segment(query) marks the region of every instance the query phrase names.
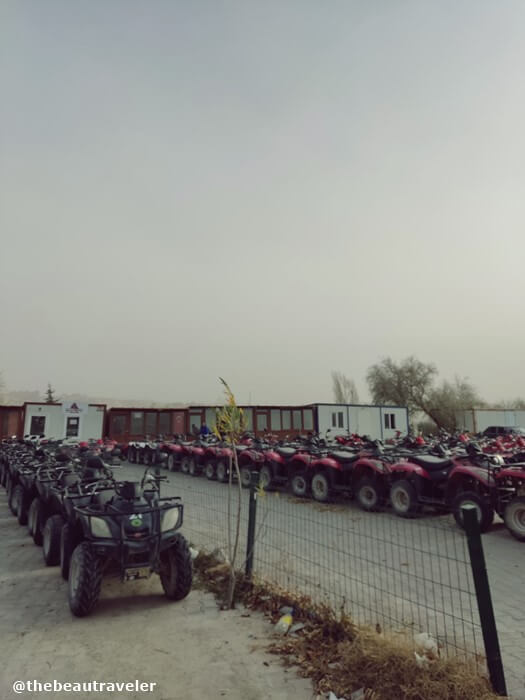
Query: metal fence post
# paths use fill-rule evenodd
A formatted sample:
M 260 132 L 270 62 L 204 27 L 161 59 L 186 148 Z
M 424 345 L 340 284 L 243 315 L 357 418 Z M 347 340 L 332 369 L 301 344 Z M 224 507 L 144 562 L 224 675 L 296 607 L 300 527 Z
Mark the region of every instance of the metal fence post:
M 245 572 L 247 577 L 251 577 L 253 569 L 253 563 L 255 536 L 256 510 L 256 488 L 258 484 L 259 477 L 259 473 L 253 470 L 251 474 L 249 498 L 249 509 L 248 530 L 246 556 L 246 565 Z
M 499 695 L 507 696 L 505 679 L 494 613 L 479 526 L 477 510 L 476 505 L 468 504 L 461 507 L 468 546 L 484 642 L 485 651 L 490 678 L 493 689 Z

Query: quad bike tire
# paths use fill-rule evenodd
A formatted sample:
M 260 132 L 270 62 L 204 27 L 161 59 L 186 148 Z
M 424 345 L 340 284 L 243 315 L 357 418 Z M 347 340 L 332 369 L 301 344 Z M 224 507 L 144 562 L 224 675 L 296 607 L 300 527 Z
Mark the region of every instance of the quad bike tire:
M 71 612 L 78 617 L 84 617 L 90 614 L 94 608 L 100 596 L 102 577 L 102 563 L 100 557 L 96 556 L 91 547 L 90 543 L 84 541 L 77 545 L 73 551 L 70 562 L 68 584 L 68 596 Z
M 266 464 L 261 467 L 259 474 L 259 480 L 260 484 L 264 490 L 269 491 L 273 490 L 275 487 L 275 480 L 274 471 L 271 465 Z
M 463 517 L 461 509 L 463 505 L 471 504 L 476 506 L 479 526 L 482 533 L 487 532 L 492 525 L 495 513 L 492 507 L 484 498 L 474 491 L 461 491 L 452 499 L 451 507 L 456 523 L 460 528 L 464 529 Z
M 175 457 L 173 453 L 169 453 L 167 460 L 167 469 L 172 472 L 175 471 Z
M 136 458 L 135 449 L 130 447 L 127 452 L 127 461 L 132 464 L 136 462 Z
M 317 472 L 313 477 L 311 483 L 311 492 L 314 499 L 319 502 L 324 503 L 330 501 L 332 494 L 332 490 L 329 478 L 324 472 Z
M 176 534 L 174 544 L 161 554 L 160 573 L 160 578 L 166 597 L 172 600 L 181 600 L 188 595 L 192 587 L 193 573 L 191 556 L 188 543 L 184 537 L 180 534 Z
M 205 475 L 208 480 L 216 480 L 217 476 L 216 475 L 215 463 L 214 465 L 213 461 L 209 461 L 205 464 L 204 471 Z
M 384 490 L 378 480 L 370 476 L 363 476 L 357 483 L 355 489 L 355 497 L 359 507 L 363 510 L 371 512 L 379 510 L 384 502 Z
M 23 526 L 27 524 L 28 518 L 27 506 L 23 487 L 20 485 L 16 485 L 13 496 L 18 523 Z
M 43 542 L 43 509 L 42 504 L 39 498 L 34 498 L 29 509 L 29 517 L 28 515 L 30 532 L 33 539 L 34 545 L 41 546 Z
M 181 472 L 185 474 L 189 474 L 190 459 L 188 456 L 184 456 L 181 461 Z
M 192 458 L 189 463 L 188 473 L 192 476 L 195 477 L 199 476 L 201 470 L 195 458 Z
M 308 496 L 309 492 L 309 485 L 306 473 L 302 472 L 297 472 L 290 478 L 290 488 L 293 495 L 299 498 L 304 498 Z
M 220 460 L 216 466 L 216 474 L 217 480 L 221 483 L 227 483 L 229 479 L 228 466 L 225 460 Z
M 514 497 L 507 505 L 505 508 L 503 516 L 504 522 L 513 537 L 521 542 L 525 542 L 525 497 Z
M 67 581 L 69 576 L 70 561 L 74 548 L 74 542 L 70 525 L 66 522 L 62 527 L 60 539 L 60 569 L 62 578 Z
M 244 466 L 239 469 L 240 474 L 240 478 L 241 484 L 243 488 L 249 488 L 251 484 L 252 476 L 252 470 L 248 466 Z
M 64 522 L 61 515 L 56 514 L 47 518 L 43 530 L 43 554 L 44 560 L 47 566 L 54 566 L 60 564 L 60 546 L 61 532 Z
M 409 480 L 398 480 L 392 485 L 390 491 L 390 500 L 394 513 L 400 517 L 409 518 L 416 517 L 421 508 L 415 486 Z
M 14 499 L 15 488 L 13 480 L 8 476 L 7 492 L 8 504 L 9 509 L 14 516 L 17 516 L 16 505 Z

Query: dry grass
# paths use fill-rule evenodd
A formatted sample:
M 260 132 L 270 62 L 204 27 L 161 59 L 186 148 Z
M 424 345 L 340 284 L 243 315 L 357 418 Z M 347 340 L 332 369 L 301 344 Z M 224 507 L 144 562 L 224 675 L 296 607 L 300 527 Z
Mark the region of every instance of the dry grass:
M 317 693 L 327 693 L 331 690 L 339 697 L 349 698 L 352 693 L 363 687 L 367 692 L 367 700 L 481 700 L 495 700 L 500 697 L 493 693 L 488 682 L 476 664 L 454 659 L 429 658 L 424 666 L 418 665 L 414 652 L 414 643 L 408 638 L 394 638 L 355 624 L 343 613 L 338 614 L 327 606 L 314 604 L 309 597 L 296 595 L 263 581 L 250 581 L 239 571 L 235 592 L 235 599 L 250 608 L 263 611 L 273 623 L 279 619 L 281 606 L 292 606 L 294 623 L 302 622 L 304 627 L 294 635 L 277 638 L 269 647 L 270 653 L 280 655 L 287 666 L 296 666 L 300 675 L 311 679 Z M 212 555 L 199 554 L 194 563 L 197 578 L 215 594 L 220 604 L 224 604 L 228 583 L 228 566 Z

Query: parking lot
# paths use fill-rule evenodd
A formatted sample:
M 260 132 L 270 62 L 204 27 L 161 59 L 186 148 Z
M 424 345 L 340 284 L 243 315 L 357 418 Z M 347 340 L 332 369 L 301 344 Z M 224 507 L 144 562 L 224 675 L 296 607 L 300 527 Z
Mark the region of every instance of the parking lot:
M 242 609 L 220 613 L 212 596 L 195 588 L 186 599 L 178 603 L 169 602 L 163 594 L 158 578 L 124 584 L 110 580 L 104 582 L 101 601 L 90 618 L 73 618 L 67 604 L 67 586 L 56 567 L 46 567 L 40 547 L 35 547 L 25 528 L 20 526 L 7 508 L 5 491 L 0 489 L 0 617 L 2 664 L 3 670 L 0 681 L 0 697 L 4 700 L 20 697 L 32 698 L 91 697 L 87 692 L 13 692 L 14 681 L 48 683 L 55 681 L 75 683 L 89 682 L 108 683 L 139 682 L 155 684 L 151 691 L 110 692 L 109 688 L 92 694 L 98 698 L 151 698 L 158 700 L 229 698 L 239 700 L 309 700 L 312 696 L 311 683 L 282 668 L 278 659 L 265 653 L 263 648 L 271 632 L 269 624 L 256 613 L 244 618 Z
M 427 516 L 417 520 L 404 520 L 390 513 L 364 513 L 352 503 L 343 501 L 331 506 L 322 506 L 310 501 L 298 502 L 281 492 L 258 500 L 255 570 L 259 574 L 289 588 L 294 588 L 338 607 L 343 602 L 358 622 L 387 627 L 429 632 L 454 653 L 468 650 L 484 653 L 465 537 L 449 516 Z M 516 699 L 525 700 L 525 618 L 521 598 L 525 582 L 525 546 L 512 538 L 502 524 L 496 523 L 491 531 L 482 536 L 508 686 Z M 161 486 L 166 495 L 181 495 L 185 504 L 185 530 L 194 544 L 209 550 L 225 546 L 227 486 L 202 478 L 162 471 L 170 480 Z M 244 555 L 247 524 L 247 494 L 244 490 L 241 529 L 241 562 Z M 135 478 L 145 469 L 141 465 L 125 465 L 118 475 Z

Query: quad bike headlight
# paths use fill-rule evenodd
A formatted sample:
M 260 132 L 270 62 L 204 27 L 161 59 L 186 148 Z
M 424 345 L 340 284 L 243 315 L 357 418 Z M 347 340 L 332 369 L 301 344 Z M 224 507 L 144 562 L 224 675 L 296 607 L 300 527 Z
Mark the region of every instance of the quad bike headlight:
M 162 516 L 161 528 L 161 532 L 165 532 L 170 530 L 175 529 L 179 521 L 180 513 L 180 508 L 175 507 L 165 510 Z
M 108 524 L 103 518 L 95 517 L 91 517 L 90 522 L 91 532 L 94 537 L 105 538 L 111 538 L 112 534 Z

